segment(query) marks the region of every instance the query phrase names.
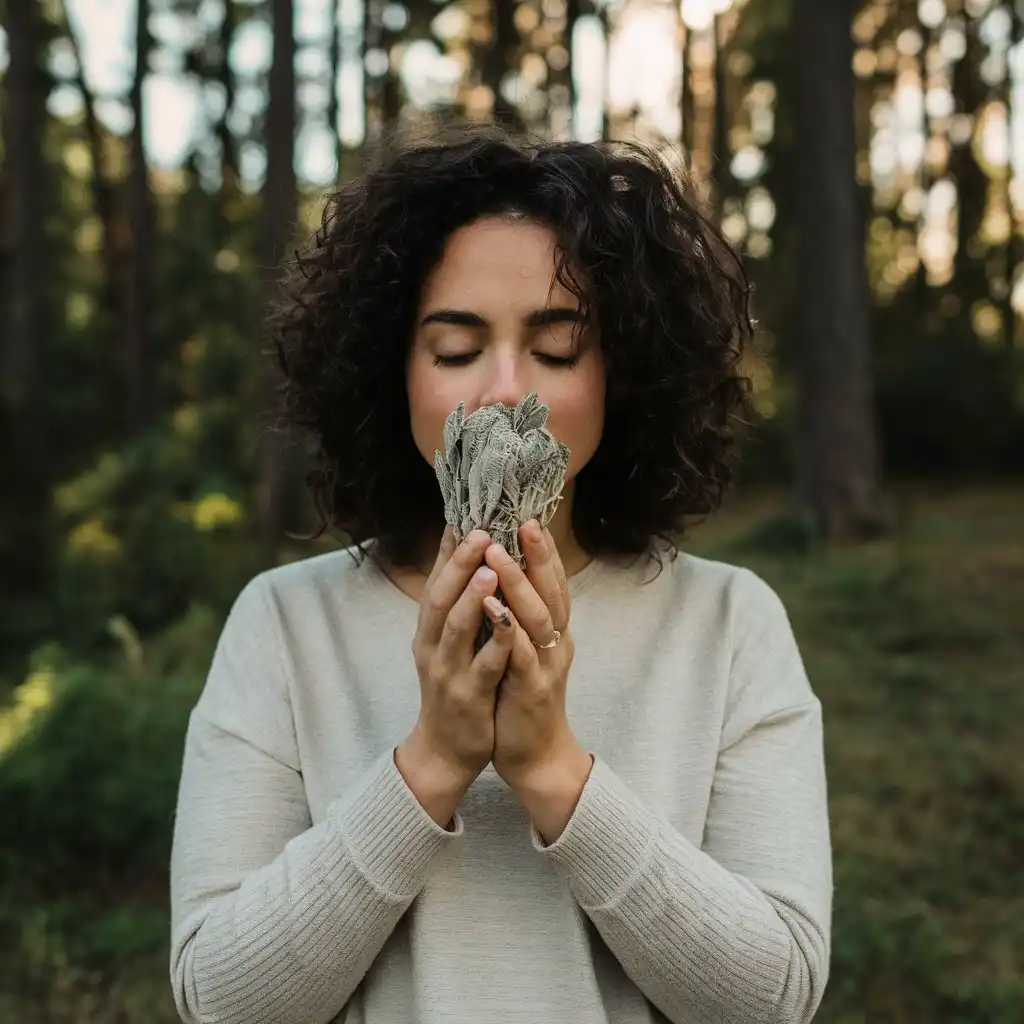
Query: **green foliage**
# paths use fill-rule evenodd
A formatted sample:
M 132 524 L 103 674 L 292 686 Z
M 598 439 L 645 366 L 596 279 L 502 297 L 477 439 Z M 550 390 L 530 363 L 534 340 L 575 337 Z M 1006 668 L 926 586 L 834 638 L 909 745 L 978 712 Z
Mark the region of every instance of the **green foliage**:
M 6 840 L 2 856 L 17 873 L 19 885 L 49 887 L 56 878 L 63 881 L 163 875 L 169 854 L 168 831 L 174 808 L 182 744 L 188 713 L 197 694 L 196 681 L 175 676 L 140 674 L 80 664 L 45 676 L 42 668 L 25 685 L 36 687 L 38 714 L 22 735 L 8 736 L 9 747 L 0 752 L 0 798 L 8 821 L 17 822 L 17 830 Z
M 1024 640 L 1018 619 L 1024 599 L 1022 503 L 1020 489 L 1003 492 L 907 492 L 901 500 L 893 536 L 856 549 L 794 551 L 788 538 L 799 529 L 751 497 L 756 513 L 749 521 L 743 503 L 695 534 L 695 549 L 751 566 L 777 588 L 790 612 L 811 677 L 824 706 L 836 883 L 831 980 L 818 1021 L 834 1024 L 949 1022 L 1009 1024 L 1024 1015 L 1024 903 L 1015 878 L 1024 856 L 1024 782 L 1019 771 L 1019 722 L 1024 720 Z M 0 803 L 17 826 L 3 840 L 0 929 L 15 940 L 0 957 L 0 1019 L 54 1021 L 174 1021 L 167 984 L 167 860 L 183 734 L 222 620 L 222 612 L 198 605 L 152 640 L 140 639 L 125 622 L 109 624 L 122 649 L 117 658 L 84 663 L 54 645 L 37 653 L 26 685 L 0 715 Z M 714 530 L 732 532 L 732 540 L 714 542 Z M 14 738 L 3 724 L 17 718 Z
M 1017 622 L 1024 600 L 1022 499 L 1019 489 L 1004 493 L 907 491 L 892 517 L 898 526 L 891 538 L 849 550 L 810 549 L 797 557 L 785 544 L 787 515 L 767 514 L 717 550 L 760 571 L 782 594 L 795 626 L 811 679 L 823 703 L 836 876 L 832 976 L 818 1020 L 837 1022 L 1008 1022 L 1024 1016 L 1024 906 L 1016 879 L 1024 854 L 1024 778 L 1019 769 L 1019 724 L 1024 718 L 1024 637 Z
M 120 309 L 107 289 L 82 125 L 51 117 L 47 128 L 43 382 L 49 445 L 44 465 L 34 464 L 15 443 L 16 427 L 1 410 L 0 559 L 8 585 L 0 599 L 0 803 L 7 828 L 0 849 L 0 1021 L 173 1022 L 166 980 L 166 868 L 183 733 L 227 606 L 265 559 L 253 541 L 254 454 L 264 406 L 260 266 L 255 256 L 262 197 L 202 187 L 191 162 L 176 176 L 159 175 L 152 358 L 159 372 L 159 408 L 146 434 L 127 431 Z M 940 490 L 901 517 L 894 538 L 856 551 L 828 552 L 814 543 L 804 520 L 783 511 L 761 516 L 724 555 L 764 572 L 790 607 L 814 683 L 825 704 L 837 880 L 832 981 L 819 1020 L 836 1024 L 1017 1021 L 1024 1018 L 1024 906 L 1012 883 L 1024 858 L 1024 784 L 1016 772 L 1023 706 L 1021 499 L 961 501 Z M 933 479 L 1020 473 L 1024 466 L 1024 372 L 1020 352 L 978 339 L 967 312 L 940 317 L 941 308 L 969 309 L 988 287 L 983 261 L 972 256 L 944 289 L 904 289 L 874 311 L 876 382 L 888 473 Z M 749 261 L 757 316 L 774 343 L 769 417 L 759 424 L 741 471 L 743 483 L 790 480 L 794 470 L 798 275 L 795 211 L 799 181 L 788 1 L 749 0 L 733 48 L 754 58 L 749 80 L 765 79 L 777 89 L 775 130 L 761 182 L 777 206 L 770 256 Z M 414 4 L 410 31 L 422 32 L 433 12 Z M 354 172 L 364 155 L 345 151 L 343 169 Z
M 965 317 L 939 322 L 937 330 L 923 330 L 909 309 L 880 311 L 876 317 L 879 336 L 877 347 L 878 399 L 888 466 L 893 474 L 904 476 L 953 476 L 982 478 L 1024 471 L 1024 359 L 1021 352 L 999 344 L 982 344 Z
M 124 614 L 146 634 L 177 618 L 197 598 L 224 609 L 260 564 L 246 527 L 246 508 L 237 486 L 227 473 L 218 473 L 216 462 L 204 456 L 198 425 L 179 417 L 179 430 L 158 430 L 117 454 L 104 454 L 93 468 L 57 491 L 57 505 L 66 534 L 58 559 L 55 589 L 62 618 L 62 634 L 71 644 L 85 648 L 94 643 L 112 615 Z

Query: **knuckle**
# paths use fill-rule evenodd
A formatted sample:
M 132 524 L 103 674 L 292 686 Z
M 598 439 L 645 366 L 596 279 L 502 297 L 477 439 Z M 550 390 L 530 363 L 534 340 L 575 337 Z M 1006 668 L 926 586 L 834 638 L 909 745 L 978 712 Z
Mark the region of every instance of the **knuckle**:
M 441 638 L 443 643 L 451 643 L 458 639 L 463 631 L 457 618 L 449 616 L 445 621 L 442 631 L 442 636 Z
M 468 566 L 474 563 L 479 557 L 480 542 L 477 534 L 473 533 L 468 536 L 458 548 L 455 554 L 455 558 L 461 565 Z
M 476 701 L 477 696 L 472 685 L 472 676 L 466 672 L 454 677 L 448 691 L 449 702 L 457 709 L 464 710 L 471 708 Z
M 533 607 L 530 611 L 526 624 L 527 631 L 532 635 L 549 633 L 553 627 L 553 621 L 549 611 L 546 607 Z

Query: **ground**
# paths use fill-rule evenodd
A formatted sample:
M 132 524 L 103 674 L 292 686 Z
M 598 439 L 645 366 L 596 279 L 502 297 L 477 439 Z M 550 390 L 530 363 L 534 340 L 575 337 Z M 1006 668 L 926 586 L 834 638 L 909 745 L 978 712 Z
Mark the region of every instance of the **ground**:
M 698 553 L 750 566 L 779 591 L 790 613 L 813 684 L 824 704 L 836 885 L 832 977 L 818 1020 L 826 1024 L 1004 1024 L 1024 1020 L 1024 891 L 1018 882 L 1024 858 L 1024 509 L 1024 489 L 1007 487 L 946 489 L 906 486 L 892 497 L 893 533 L 867 546 L 824 551 L 808 546 L 806 533 L 779 493 L 737 494 L 718 518 L 696 529 L 686 546 Z M 15 885 L 5 888 L 0 927 L 13 938 L 0 956 L 0 1020 L 26 1024 L 174 1022 L 168 987 L 164 879 L 153 872 L 119 887 L 115 878 L 101 895 L 63 888 L 59 896 L 28 901 Z M 17 849 L 0 853 L 13 873 L 24 854 Z

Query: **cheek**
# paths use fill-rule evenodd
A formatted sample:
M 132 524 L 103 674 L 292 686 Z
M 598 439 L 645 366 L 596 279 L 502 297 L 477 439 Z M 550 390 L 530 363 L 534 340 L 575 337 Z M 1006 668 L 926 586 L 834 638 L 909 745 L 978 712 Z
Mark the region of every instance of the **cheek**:
M 569 476 L 574 477 L 590 459 L 598 447 L 603 433 L 605 388 L 603 373 L 577 374 L 570 385 L 559 396 L 552 395 L 550 425 L 553 433 L 571 448 Z
M 406 383 L 409 407 L 410 423 L 414 441 L 418 449 L 427 461 L 432 463 L 435 449 L 443 449 L 443 429 L 445 420 L 457 402 L 449 406 L 448 397 L 436 375 L 431 373 L 432 367 L 425 370 L 421 367 L 411 366 L 407 376 Z

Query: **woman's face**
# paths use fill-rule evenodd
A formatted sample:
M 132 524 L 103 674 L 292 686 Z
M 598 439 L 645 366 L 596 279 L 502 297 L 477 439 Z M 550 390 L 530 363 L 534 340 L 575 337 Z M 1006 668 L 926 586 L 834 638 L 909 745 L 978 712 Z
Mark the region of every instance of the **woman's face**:
M 443 427 L 447 416 L 463 401 L 467 415 L 481 406 L 497 403 L 513 406 L 531 390 L 550 408 L 548 427 L 572 451 L 565 480 L 570 481 L 594 455 L 602 436 L 605 401 L 604 363 L 596 325 L 574 330 L 579 323 L 577 298 L 554 280 L 556 237 L 548 228 L 523 218 L 490 217 L 461 228 L 450 236 L 439 264 L 424 282 L 407 367 L 407 389 L 414 444 L 431 465 L 435 449 L 444 450 Z

